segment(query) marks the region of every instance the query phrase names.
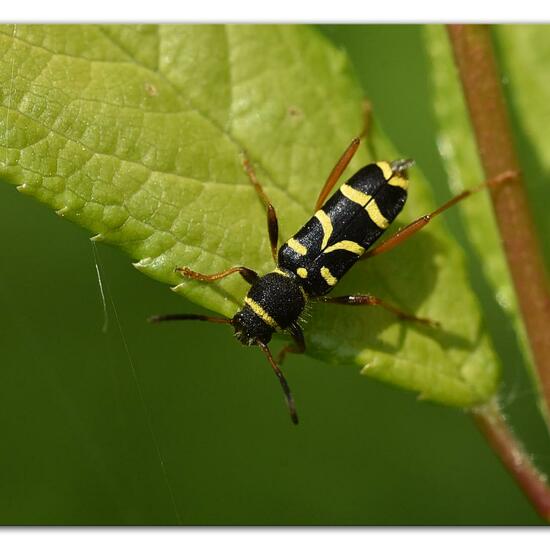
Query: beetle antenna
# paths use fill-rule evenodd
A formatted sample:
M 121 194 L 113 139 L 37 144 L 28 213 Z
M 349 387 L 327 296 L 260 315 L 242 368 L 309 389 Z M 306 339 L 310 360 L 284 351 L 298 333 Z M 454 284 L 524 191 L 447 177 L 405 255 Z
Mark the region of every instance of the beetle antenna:
M 294 424 L 298 424 L 298 416 L 297 414 L 294 400 L 288 384 L 281 370 L 275 361 L 267 345 L 262 342 L 257 340 L 259 346 L 266 356 L 282 387 L 292 421 Z
M 167 314 L 163 315 L 156 315 L 148 318 L 148 322 L 153 323 L 157 323 L 166 321 L 183 320 L 194 320 L 205 321 L 220 324 L 233 324 L 232 319 L 221 317 L 215 317 L 197 314 Z

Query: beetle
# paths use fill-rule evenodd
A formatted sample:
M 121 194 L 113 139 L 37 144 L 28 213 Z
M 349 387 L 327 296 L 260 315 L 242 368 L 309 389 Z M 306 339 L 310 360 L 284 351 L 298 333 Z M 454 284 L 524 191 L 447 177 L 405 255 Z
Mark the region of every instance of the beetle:
M 317 199 L 313 215 L 298 232 L 278 248 L 278 222 L 275 209 L 261 186 L 248 159 L 243 158 L 243 166 L 253 187 L 266 208 L 268 233 L 275 269 L 262 276 L 246 266 L 237 266 L 218 273 L 208 275 L 196 272 L 187 267 L 178 267 L 174 270 L 183 277 L 204 282 L 213 282 L 238 272 L 250 286 L 240 310 L 231 318 L 192 314 L 170 314 L 151 317 L 149 321 L 195 320 L 231 325 L 238 340 L 246 346 L 258 346 L 266 356 L 282 387 L 292 420 L 297 425 L 298 419 L 295 403 L 287 382 L 279 366 L 287 353 L 304 353 L 305 342 L 299 319 L 307 303 L 313 301 L 346 305 L 383 307 L 401 319 L 437 326 L 436 322 L 407 313 L 373 295 L 363 294 L 331 297 L 327 296 L 350 268 L 357 262 L 393 249 L 424 227 L 436 216 L 470 195 L 488 186 L 497 185 L 510 178 L 512 174 L 504 173 L 492 180 L 462 192 L 432 212 L 417 219 L 374 248 L 370 248 L 402 210 L 407 199 L 408 181 L 407 171 L 415 162 L 409 159 L 376 162 L 364 166 L 349 179 L 327 200 L 329 195 L 359 147 L 361 139 L 357 136 L 347 148 L 330 173 Z M 287 332 L 294 342 L 284 347 L 275 360 L 268 346 L 274 332 Z

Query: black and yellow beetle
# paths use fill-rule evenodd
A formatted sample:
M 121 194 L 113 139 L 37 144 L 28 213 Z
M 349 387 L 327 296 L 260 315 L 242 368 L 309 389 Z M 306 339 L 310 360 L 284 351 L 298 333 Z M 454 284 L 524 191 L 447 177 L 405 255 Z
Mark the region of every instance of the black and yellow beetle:
M 432 218 L 471 194 L 489 185 L 499 184 L 511 176 L 506 173 L 493 180 L 459 194 L 436 210 L 414 221 L 372 250 L 368 250 L 401 211 L 406 201 L 408 184 L 407 169 L 413 164 L 413 160 L 382 161 L 364 166 L 348 180 L 327 200 L 328 196 L 360 145 L 360 138 L 355 138 L 334 167 L 318 197 L 314 214 L 297 233 L 278 249 L 278 223 L 275 210 L 259 183 L 249 162 L 245 159 L 243 164 L 251 182 L 267 210 L 268 229 L 272 254 L 277 268 L 262 276 L 244 266 L 233 267 L 222 272 L 209 275 L 198 273 L 186 267 L 179 267 L 175 270 L 184 277 L 205 282 L 215 281 L 238 272 L 251 286 L 244 300 L 243 306 L 231 319 L 191 314 L 171 314 L 152 317 L 151 322 L 174 320 L 198 320 L 232 325 L 238 340 L 246 346 L 257 345 L 263 351 L 281 383 L 293 423 L 298 422 L 295 404 L 287 383 L 279 367 L 286 353 L 303 353 L 305 349 L 304 336 L 299 324 L 300 316 L 309 300 L 348 305 L 377 305 L 385 308 L 400 318 L 430 324 L 437 323 L 404 312 L 370 294 L 330 297 L 326 296 L 356 262 L 392 249 L 426 225 Z M 275 360 L 267 345 L 276 331 L 289 333 L 294 343 L 283 348 Z

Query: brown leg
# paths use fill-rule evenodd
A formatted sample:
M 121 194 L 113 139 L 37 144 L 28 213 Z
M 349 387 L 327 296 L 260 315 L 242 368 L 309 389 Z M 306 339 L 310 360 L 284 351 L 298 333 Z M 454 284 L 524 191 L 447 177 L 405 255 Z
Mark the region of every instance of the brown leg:
M 464 191 L 447 202 L 434 211 L 417 219 L 396 233 L 387 240 L 375 248 L 365 253 L 360 259 L 363 260 L 388 251 L 394 248 L 405 241 L 428 224 L 432 219 L 457 203 L 475 193 L 488 188 L 494 188 L 517 176 L 516 171 L 506 171 L 493 179 L 470 189 Z
M 243 266 L 237 266 L 215 274 L 207 275 L 196 272 L 186 267 L 179 267 L 174 270 L 184 277 L 205 282 L 211 282 L 216 281 L 237 272 L 251 285 L 257 281 L 259 277 L 256 272 Z
M 363 127 L 359 136 L 353 139 L 351 143 L 335 165 L 328 177 L 319 195 L 315 205 L 315 211 L 320 209 L 333 188 L 352 159 L 360 144 L 361 139 L 365 138 L 368 150 L 371 158 L 376 158 L 376 156 L 372 142 L 368 138 L 372 123 L 372 104 L 366 99 L 363 100 Z
M 285 358 L 287 353 L 292 353 L 299 354 L 304 353 L 305 349 L 305 343 L 303 333 L 301 329 L 298 325 L 294 325 L 288 330 L 295 343 L 287 345 L 281 349 L 278 355 L 276 360 L 277 364 L 281 365 Z
M 315 211 L 319 210 L 344 171 L 346 169 L 358 148 L 360 143 L 360 138 L 356 136 L 336 164 L 329 175 L 319 195 L 315 205 Z
M 418 322 L 420 323 L 437 327 L 441 325 L 438 322 L 425 318 L 418 317 L 400 310 L 392 305 L 387 303 L 372 295 L 355 295 L 332 297 L 322 297 L 317 299 L 316 301 L 343 305 L 362 306 L 379 306 L 394 314 L 399 318 L 404 320 Z
M 259 182 L 253 169 L 250 163 L 245 156 L 243 159 L 243 166 L 256 192 L 264 204 L 267 210 L 267 224 L 272 256 L 277 265 L 278 237 L 278 221 L 275 209 L 268 198 Z

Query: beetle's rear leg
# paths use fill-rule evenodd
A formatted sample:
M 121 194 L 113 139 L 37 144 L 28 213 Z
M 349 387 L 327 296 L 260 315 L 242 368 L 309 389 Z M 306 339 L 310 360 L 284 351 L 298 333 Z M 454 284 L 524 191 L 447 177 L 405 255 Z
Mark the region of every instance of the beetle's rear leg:
M 316 202 L 314 211 L 319 210 L 322 206 L 335 185 L 351 161 L 357 150 L 360 144 L 360 137 L 355 137 L 337 162 L 330 173 L 323 187 L 320 192 Z
M 370 156 L 374 159 L 376 158 L 373 144 L 370 138 L 370 133 L 372 122 L 372 105 L 366 98 L 363 103 L 363 113 L 364 119 L 362 131 L 358 137 L 354 138 L 337 162 L 333 168 L 323 186 L 316 201 L 314 212 L 320 209 L 345 170 L 348 166 L 355 154 L 361 142 L 361 139 L 365 139 Z
M 509 170 L 490 180 L 475 187 L 468 189 L 457 195 L 432 212 L 417 219 L 398 231 L 388 239 L 379 245 L 365 253 L 359 260 L 364 260 L 371 257 L 391 250 L 405 241 L 423 228 L 435 217 L 471 195 L 487 188 L 495 188 L 517 177 L 517 172 Z
M 378 306 L 383 308 L 390 312 L 402 320 L 411 321 L 435 327 L 439 327 L 440 323 L 427 318 L 419 317 L 403 311 L 375 296 L 368 294 L 363 295 L 352 295 L 332 297 L 321 297 L 316 299 L 316 301 L 341 305 L 362 306 Z

